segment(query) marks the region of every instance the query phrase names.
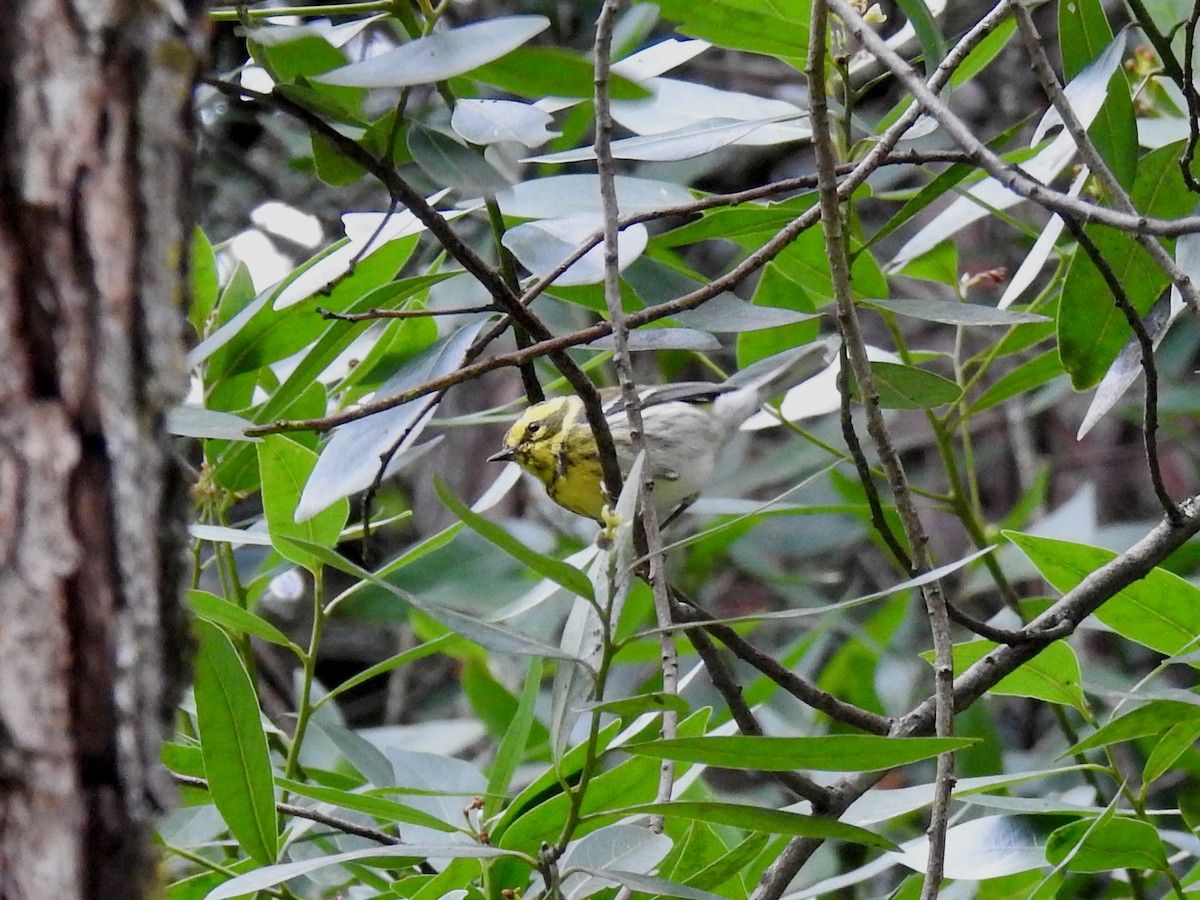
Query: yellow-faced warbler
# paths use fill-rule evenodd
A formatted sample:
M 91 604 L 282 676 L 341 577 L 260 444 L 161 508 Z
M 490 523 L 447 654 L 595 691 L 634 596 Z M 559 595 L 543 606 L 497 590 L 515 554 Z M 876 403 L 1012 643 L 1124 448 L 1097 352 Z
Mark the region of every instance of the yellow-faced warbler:
M 828 362 L 836 345 L 828 339 L 773 356 L 747 367 L 723 383 L 687 382 L 639 388 L 648 467 L 655 482 L 655 506 L 665 514 L 693 500 L 708 483 L 716 467 L 721 451 L 741 426 L 766 401 L 816 373 Z M 542 482 L 550 498 L 568 510 L 603 523 L 603 508 L 612 502 L 604 488 L 597 446 L 580 398 L 570 395 L 540 402 L 527 409 L 506 433 L 503 449 L 490 457 L 488 461 L 513 461 Z M 635 457 L 628 419 L 619 389 L 603 389 L 601 397 L 622 472 L 626 474 Z

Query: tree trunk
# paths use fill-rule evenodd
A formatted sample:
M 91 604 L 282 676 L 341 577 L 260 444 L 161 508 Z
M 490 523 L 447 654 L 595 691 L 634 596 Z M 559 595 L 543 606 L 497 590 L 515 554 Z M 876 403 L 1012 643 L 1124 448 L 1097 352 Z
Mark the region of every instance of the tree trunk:
M 173 794 L 158 761 L 160 741 L 170 721 L 187 660 L 186 622 L 181 601 L 188 493 L 163 428 L 165 411 L 180 399 L 186 385 L 181 338 L 190 211 L 186 203 L 191 146 L 189 119 L 198 30 L 192 27 L 198 0 L 7 0 L 0 36 L 0 900 L 140 897 L 152 887 L 151 825 Z

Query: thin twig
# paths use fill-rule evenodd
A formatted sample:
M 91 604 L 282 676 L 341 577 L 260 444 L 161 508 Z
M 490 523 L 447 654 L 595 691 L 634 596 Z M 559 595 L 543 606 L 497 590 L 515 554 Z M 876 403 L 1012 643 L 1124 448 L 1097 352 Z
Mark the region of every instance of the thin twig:
M 609 92 L 612 32 L 620 0 L 604 0 L 597 23 L 594 50 L 595 151 L 603 214 L 604 250 L 604 292 L 615 343 L 614 361 L 628 419 L 633 452 L 649 454 L 638 390 L 634 382 L 632 363 L 628 347 L 628 326 L 621 301 L 618 248 L 619 211 L 615 185 L 615 170 L 611 150 L 613 124 Z M 671 625 L 671 607 L 666 583 L 663 544 L 657 508 L 654 502 L 654 467 L 648 458 L 642 468 L 641 501 L 639 506 L 640 536 L 645 544 L 641 554 L 645 557 L 658 625 L 664 627 Z M 659 635 L 663 692 L 670 694 L 678 693 L 678 659 L 673 632 L 665 631 Z M 675 778 L 674 760 L 663 759 L 660 764 L 657 803 L 670 801 Z M 674 738 L 678 716 L 673 710 L 664 710 L 661 719 L 662 739 Z M 660 833 L 664 826 L 664 816 L 652 816 L 650 829 Z
M 837 14 L 866 49 L 882 61 L 932 118 L 937 120 L 947 134 L 968 156 L 970 162 L 986 171 L 1009 190 L 1051 211 L 1075 217 L 1085 222 L 1095 222 L 1123 231 L 1167 237 L 1200 232 L 1200 216 L 1194 215 L 1168 219 L 1126 213 L 1077 199 L 1050 188 L 1030 176 L 1017 166 L 1006 163 L 973 134 L 969 126 L 952 111 L 904 60 L 887 45 L 886 41 L 872 30 L 847 0 L 828 0 L 831 10 Z
M 505 282 L 515 295 L 521 291 L 516 269 L 516 262 L 511 252 L 503 243 L 505 228 L 501 208 L 493 195 L 484 199 L 494 240 L 496 253 L 500 263 L 500 270 Z M 518 366 L 524 392 L 530 405 L 545 400 L 545 394 L 537 378 L 532 359 Z M 518 324 L 513 324 L 514 336 L 518 349 L 527 348 L 532 342 L 529 333 Z M 519 299 L 519 303 L 527 308 L 528 304 Z M 506 319 L 497 324 L 504 326 Z M 489 340 L 481 346 L 488 346 Z
M 864 491 L 869 507 L 872 525 L 893 555 L 906 572 L 912 572 L 912 561 L 888 523 L 870 467 L 854 427 L 852 412 L 852 393 L 850 389 L 850 369 L 845 342 L 839 348 L 838 388 L 841 400 L 840 420 L 842 433 L 855 466 L 859 481 Z
M 1023 629 L 1012 630 L 996 628 L 966 613 L 947 600 L 946 606 L 949 618 L 955 623 L 990 641 L 1000 644 L 1041 643 L 1048 643 L 1066 636 L 1070 633 L 1070 629 L 1059 629 L 1048 632 L 1040 632 L 1036 635 L 1027 635 Z
M 369 321 L 384 319 L 411 319 L 479 313 L 494 313 L 499 311 L 495 304 L 438 310 L 418 309 L 398 310 L 379 308 L 374 308 L 358 313 L 340 313 L 318 307 L 314 311 L 326 319 L 352 322 Z
M 264 93 L 209 77 L 200 80 L 226 95 L 241 97 L 284 112 L 303 123 L 309 130 L 327 139 L 345 157 L 371 173 L 388 191 L 391 199 L 403 203 L 419 222 L 425 225 L 448 253 L 490 293 L 494 300 L 513 320 L 539 342 L 552 341 L 552 335 L 540 319 L 521 303 L 499 272 L 487 264 L 453 229 L 445 218 L 428 204 L 423 196 L 402 177 L 389 160 L 378 159 L 365 148 L 343 135 L 310 109 L 279 93 Z M 565 350 L 555 349 L 546 354 L 571 385 L 584 404 L 587 419 L 596 439 L 605 485 L 614 496 L 620 495 L 621 475 L 610 433 L 596 388 Z M 483 352 L 477 345 L 471 351 Z M 417 396 L 432 392 L 427 390 Z
M 751 666 L 801 702 L 839 722 L 872 734 L 883 735 L 890 733 L 893 723 L 891 719 L 858 707 L 816 687 L 813 683 L 785 667 L 772 656 L 753 646 L 729 626 L 712 621 L 714 617 L 672 585 L 676 617 L 685 622 L 697 624 L 722 643 L 739 659 Z
M 1114 304 L 1122 313 L 1137 339 L 1141 352 L 1141 362 L 1145 383 L 1143 430 L 1147 465 L 1155 494 L 1168 519 L 1178 525 L 1182 514 L 1167 490 L 1163 480 L 1157 445 L 1158 411 L 1158 377 L 1153 355 L 1154 349 L 1153 342 L 1140 316 L 1130 300 L 1120 280 L 1099 248 L 1079 223 L 1068 217 L 1063 217 L 1064 224 L 1097 269 L 1113 297 Z
M 752 736 L 762 736 L 764 732 L 757 718 L 742 697 L 742 690 L 731 668 L 703 629 L 691 629 L 686 634 L 700 657 L 714 687 L 720 693 L 740 731 L 744 734 Z M 822 812 L 828 800 L 825 789 L 800 772 L 770 772 L 774 780 L 800 798 L 810 801 L 816 814 Z
M 1188 111 L 1189 134 L 1184 152 L 1179 160 L 1183 177 L 1190 190 L 1200 194 L 1200 185 L 1193 174 L 1192 169 L 1197 143 L 1200 138 L 1200 97 L 1194 79 L 1194 58 L 1196 46 L 1196 34 L 1197 26 L 1200 21 L 1200 5 L 1194 4 L 1185 26 L 1184 66 L 1182 76 L 1178 83 L 1187 103 Z M 1169 58 L 1170 50 L 1168 42 L 1166 49 Z
M 954 685 L 954 709 L 960 712 L 968 708 L 999 682 L 1038 654 L 1053 641 L 1041 640 L 1053 634 L 1064 636 L 1072 632 L 1101 606 L 1123 589 L 1139 580 L 1200 531 L 1200 496 L 1194 496 L 1180 506 L 1184 519 L 1178 526 L 1164 519 L 1126 552 L 1089 574 L 1074 588 L 1022 630 L 1027 639 L 997 647 L 960 674 Z M 777 900 L 783 893 L 799 868 L 822 843 L 819 839 L 798 839 L 789 843 L 762 876 L 750 900 Z M 832 799 L 824 817 L 836 818 L 883 777 L 883 773 L 864 773 L 845 777 L 829 787 Z M 890 733 L 899 738 L 928 735 L 934 729 L 936 714 L 934 698 L 928 698 L 898 720 Z
M 851 285 L 851 277 L 835 171 L 836 153 L 830 133 L 825 88 L 825 67 L 828 6 L 824 0 L 813 0 L 806 71 L 810 100 L 810 124 L 819 180 L 819 191 L 825 240 L 837 308 L 837 321 L 867 416 L 867 427 L 888 480 L 911 555 L 911 575 L 924 574 L 932 569 L 927 536 L 911 494 L 903 465 L 884 420 L 877 387 L 858 320 Z M 934 648 L 934 695 L 936 699 L 937 737 L 951 737 L 955 728 L 952 704 L 953 666 L 951 627 L 940 583 L 933 580 L 922 587 Z M 954 757 L 951 751 L 938 755 L 935 791 L 928 830 L 929 851 L 921 897 L 925 900 L 936 898 L 943 878 L 950 795 L 954 784 Z
M 1028 9 L 1019 4 L 1015 11 L 1016 20 L 1024 38 L 1034 72 L 1088 167 L 1114 206 L 1129 215 L 1137 215 L 1137 210 L 1131 199 L 1091 140 L 1067 99 L 1045 52 L 1043 39 L 1039 33 Z M 1193 311 L 1200 313 L 1200 290 L 1154 236 L 1135 229 L 1132 236 L 1147 252 L 1157 266 L 1169 276 Z
M 1200 187 L 1191 171 L 1191 166 L 1200 132 L 1200 99 L 1193 80 L 1193 60 L 1195 32 L 1197 19 L 1200 15 L 1200 6 L 1194 4 L 1186 26 L 1183 69 L 1176 59 L 1168 37 L 1161 32 L 1142 0 L 1127 0 L 1128 5 L 1138 25 L 1156 51 L 1166 73 L 1175 83 L 1187 103 L 1189 138 L 1179 162 L 1183 178 L 1191 191 L 1200 193 Z
M 297 805 L 283 802 L 275 802 L 275 808 L 279 813 L 320 823 L 341 832 L 365 838 L 389 846 L 399 845 L 405 843 L 401 838 L 378 829 L 366 827 L 342 818 Z M 172 773 L 173 780 L 180 785 L 210 791 L 208 781 L 201 778 Z

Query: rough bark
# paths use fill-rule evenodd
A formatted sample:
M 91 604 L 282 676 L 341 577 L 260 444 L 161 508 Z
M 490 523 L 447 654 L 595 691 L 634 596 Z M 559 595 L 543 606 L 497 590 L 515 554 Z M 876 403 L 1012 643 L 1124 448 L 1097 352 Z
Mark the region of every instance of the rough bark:
M 139 897 L 153 884 L 150 825 L 172 796 L 158 763 L 159 748 L 182 682 L 187 632 L 181 604 L 187 490 L 163 429 L 165 410 L 183 394 L 182 313 L 189 212 L 185 199 L 190 161 L 190 94 L 196 60 L 195 0 L 8 0 L 0 42 L 0 900 Z

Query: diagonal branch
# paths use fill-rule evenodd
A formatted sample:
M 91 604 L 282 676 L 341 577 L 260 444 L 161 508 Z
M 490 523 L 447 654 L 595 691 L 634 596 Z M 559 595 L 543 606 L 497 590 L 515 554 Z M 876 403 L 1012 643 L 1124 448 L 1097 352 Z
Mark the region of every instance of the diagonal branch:
M 1077 586 L 1021 630 L 1023 640 L 995 648 L 958 676 L 953 687 L 954 710 L 963 712 L 1006 676 L 1035 657 L 1056 638 L 1068 635 L 1112 597 L 1147 574 L 1200 531 L 1200 496 L 1195 496 L 1180 504 L 1181 520 L 1177 525 L 1166 518 L 1124 553 L 1085 577 Z M 797 871 L 822 843 L 819 839 L 799 839 L 790 843 L 762 876 L 751 900 L 778 900 Z M 884 776 L 883 772 L 851 775 L 830 786 L 831 800 L 823 815 L 835 819 Z M 936 719 L 935 700 L 931 697 L 897 720 L 891 734 L 898 737 L 922 736 L 932 732 Z
M 806 73 L 810 98 L 810 118 L 819 179 L 819 189 L 825 240 L 837 309 L 837 321 L 866 413 L 867 427 L 887 478 L 911 554 L 911 575 L 925 574 L 933 568 L 928 546 L 928 537 L 911 494 L 907 475 L 885 422 L 852 294 L 850 268 L 835 171 L 836 153 L 830 133 L 825 88 L 825 57 L 828 8 L 824 0 L 813 1 Z M 921 589 L 929 619 L 935 656 L 934 681 L 937 737 L 951 737 L 954 731 L 954 714 L 952 706 L 953 652 L 950 622 L 940 582 L 936 580 L 924 584 Z M 950 797 L 954 782 L 954 757 L 952 751 L 938 755 L 935 793 L 928 830 L 929 850 L 922 895 L 923 900 L 936 898 L 943 878 Z
M 708 673 L 713 686 L 723 698 L 742 734 L 753 736 L 762 736 L 764 732 L 760 723 L 742 696 L 742 687 L 738 684 L 732 669 L 703 629 L 689 629 L 686 635 L 700 657 Z M 815 812 L 822 812 L 827 801 L 826 790 L 801 772 L 768 772 L 781 785 L 799 797 L 810 801 Z
M 1157 445 L 1158 411 L 1158 378 L 1153 356 L 1154 346 L 1145 326 L 1108 261 L 1080 224 L 1069 217 L 1064 217 L 1064 224 L 1096 267 L 1112 294 L 1114 304 L 1122 313 L 1137 339 L 1141 352 L 1141 361 L 1145 382 L 1145 394 L 1143 431 L 1148 467 L 1154 491 L 1169 520 L 1178 525 L 1182 514 L 1164 485 Z
M 1115 207 L 1131 216 L 1138 214 L 1133 202 L 1091 140 L 1067 99 L 1045 53 L 1043 42 L 1030 13 L 1026 7 L 1019 4 L 1015 11 L 1018 26 L 1025 40 L 1032 67 L 1043 89 L 1060 115 L 1064 127 L 1071 136 L 1085 162 Z M 1178 288 L 1193 311 L 1200 312 L 1200 290 L 1155 237 L 1140 230 L 1133 231 L 1133 236 Z
M 553 339 L 549 330 L 519 299 L 500 273 L 488 264 L 453 230 L 448 221 L 427 203 L 423 195 L 406 182 L 389 162 L 377 158 L 366 149 L 336 130 L 310 109 L 277 92 L 265 93 L 228 83 L 216 78 L 204 77 L 202 81 L 225 95 L 239 97 L 285 112 L 328 141 L 344 156 L 372 174 L 387 190 L 392 200 L 403 203 L 457 261 L 488 290 L 496 303 L 521 327 L 539 343 Z M 611 436 L 597 391 L 592 383 L 565 350 L 555 349 L 547 354 L 583 401 L 589 424 L 596 438 L 606 487 L 614 497 L 620 494 L 621 477 Z M 482 347 L 472 347 L 475 356 L 482 351 Z
M 1174 219 L 1163 219 L 1118 211 L 1069 197 L 1032 178 L 1017 166 L 1006 163 L 972 133 L 970 129 L 936 94 L 905 61 L 888 46 L 885 40 L 869 27 L 848 0 L 828 0 L 830 9 L 840 17 L 854 36 L 874 55 L 879 58 L 916 99 L 929 115 L 936 119 L 953 141 L 968 154 L 971 162 L 986 171 L 1009 190 L 1052 211 L 1090 223 L 1094 222 L 1124 231 L 1162 236 L 1172 236 L 1200 232 L 1200 216 L 1193 215 Z

